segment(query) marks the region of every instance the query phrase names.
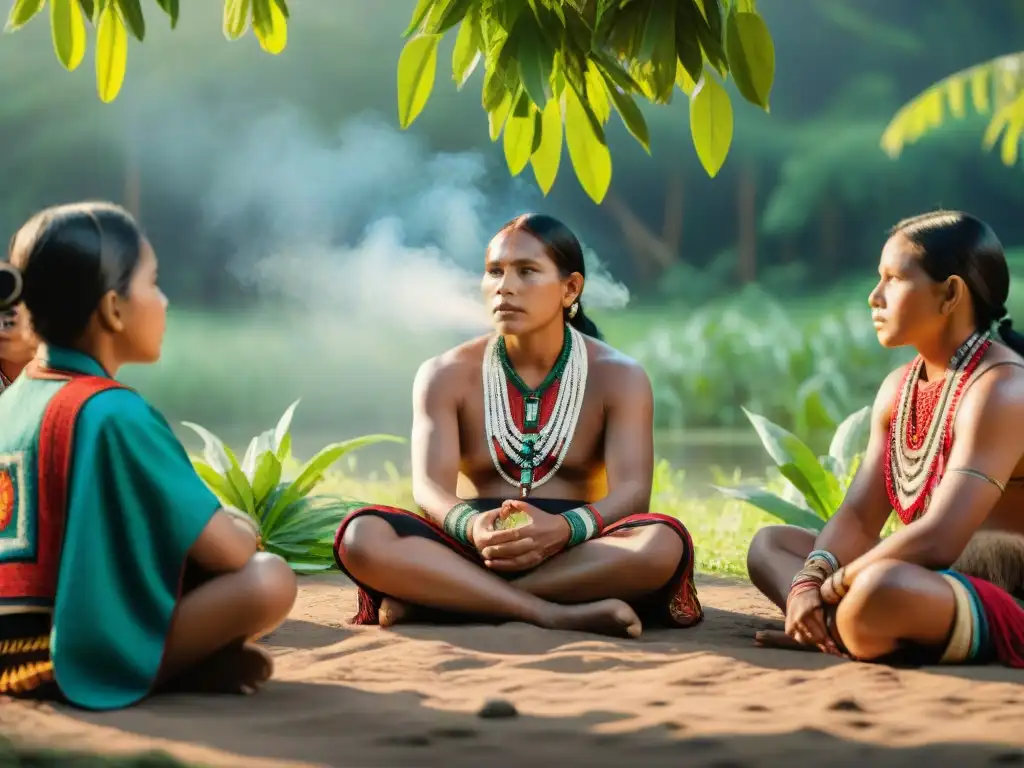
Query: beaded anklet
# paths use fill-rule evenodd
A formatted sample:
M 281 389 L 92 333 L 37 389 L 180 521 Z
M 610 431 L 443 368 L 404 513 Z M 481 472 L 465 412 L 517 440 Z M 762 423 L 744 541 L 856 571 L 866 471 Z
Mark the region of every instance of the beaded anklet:
M 568 548 L 574 547 L 596 536 L 605 526 L 599 513 L 589 504 L 560 513 L 567 522 L 570 529 L 570 537 L 567 543 Z
M 446 513 L 443 524 L 443 528 L 448 535 L 464 543 L 469 543 L 468 532 L 473 518 L 480 513 L 469 504 L 465 502 L 460 502 L 454 506 Z

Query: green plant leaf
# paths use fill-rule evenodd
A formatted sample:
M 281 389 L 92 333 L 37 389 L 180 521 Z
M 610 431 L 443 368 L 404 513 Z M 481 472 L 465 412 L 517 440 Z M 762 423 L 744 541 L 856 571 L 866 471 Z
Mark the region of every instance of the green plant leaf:
M 175 29 L 177 25 L 180 11 L 179 4 L 179 0 L 157 0 L 157 2 L 161 8 L 169 17 L 171 29 Z
M 480 50 L 483 46 L 482 38 L 479 27 L 479 11 L 473 7 L 461 23 L 454 47 L 452 57 L 453 79 L 460 90 L 472 74 L 482 57 Z
M 525 91 L 520 91 L 515 107 L 507 120 L 504 130 L 504 139 L 503 143 L 504 153 L 510 173 L 514 176 L 519 175 L 528 163 L 533 151 L 536 122 L 536 108 L 530 100 Z
M 724 163 L 729 151 L 733 135 L 733 112 L 728 93 L 706 70 L 692 93 L 690 105 L 690 125 L 692 138 L 699 158 L 708 175 L 712 177 L 716 176 Z
M 122 19 L 130 33 L 139 41 L 144 41 L 146 29 L 145 24 L 145 19 L 140 4 L 139 0 L 115 0 Z
M 650 140 L 648 126 L 642 113 L 630 94 L 620 91 L 616 84 L 608 80 L 607 89 L 617 112 L 628 131 L 640 144 L 650 155 Z
M 96 58 L 96 70 L 97 88 L 100 99 L 106 103 L 112 102 L 117 96 L 123 84 L 126 71 L 128 37 L 127 32 L 113 3 L 108 2 L 100 14 L 97 29 Z
M 251 0 L 225 0 L 223 16 L 223 31 L 226 38 L 230 40 L 237 40 L 244 34 L 250 22 L 251 10 Z
M 763 489 L 751 486 L 729 487 L 715 485 L 714 488 L 724 495 L 746 502 L 776 517 L 781 521 L 785 523 L 818 532 L 822 531 L 825 521 L 810 511 L 793 504 L 778 496 Z
M 696 27 L 699 21 L 695 15 L 700 12 L 693 6 L 687 3 L 681 5 L 677 8 L 675 20 L 675 41 L 678 58 L 678 66 L 683 68 L 690 80 L 694 83 L 699 79 L 703 71 L 704 56 L 700 42 L 700 36 Z M 676 73 L 676 82 L 679 83 L 678 73 Z
M 838 462 L 841 475 L 849 476 L 852 470 L 855 458 L 866 450 L 870 429 L 871 407 L 865 406 L 844 419 L 837 428 L 830 443 L 828 454 Z
M 402 36 L 407 37 L 414 33 L 420 26 L 433 9 L 435 0 L 419 0 L 413 12 L 409 25 Z
M 289 565 L 295 573 L 306 574 L 317 573 L 327 571 L 337 567 L 334 563 L 329 564 L 323 563 L 296 561 L 289 560 Z
M 405 130 L 414 122 L 428 102 L 436 77 L 437 51 L 440 35 L 420 35 L 410 39 L 403 48 L 399 59 L 397 79 L 398 85 L 398 108 L 400 127 Z
M 205 462 L 196 458 L 191 458 L 191 464 L 199 476 L 222 502 L 228 505 L 240 508 L 244 507 L 244 501 L 225 476 L 218 473 L 215 469 Z
M 578 179 L 585 192 L 598 204 L 602 202 L 609 188 L 612 174 L 611 157 L 602 132 L 598 134 L 599 128 L 586 110 L 574 87 L 570 87 L 565 90 L 565 135 L 570 157 Z
M 702 15 L 697 19 L 695 24 L 702 47 L 707 58 L 718 71 L 723 78 L 728 75 L 728 66 L 723 44 L 723 36 L 724 28 L 719 0 L 695 0 Z
M 5 27 L 5 32 L 12 32 L 18 30 L 43 9 L 45 0 L 16 0 L 10 11 Z
M 793 434 L 766 419 L 743 408 L 744 412 L 753 426 L 766 450 L 783 475 L 803 493 L 809 506 L 827 516 L 831 494 L 829 485 L 824 472 L 816 457 L 809 447 Z
M 517 54 L 520 79 L 527 95 L 538 108 L 546 103 L 551 95 L 550 81 L 553 67 L 549 48 L 544 44 L 536 27 L 530 21 L 520 21 Z
M 85 53 L 86 45 L 86 30 L 82 11 L 76 0 L 51 0 L 50 14 L 53 45 L 59 61 L 68 71 L 73 71 L 80 65 Z
M 511 95 L 506 93 L 503 98 L 493 110 L 488 113 L 489 134 L 492 142 L 496 141 L 500 136 L 507 121 L 510 110 L 511 102 Z
M 726 22 L 725 49 L 731 73 L 738 90 L 748 101 L 759 106 L 766 111 L 770 111 L 770 94 L 774 80 L 775 64 L 774 44 L 767 25 L 759 14 L 739 12 L 734 8 L 728 15 Z
M 271 491 L 276 488 L 280 480 L 282 472 L 282 466 L 280 461 L 272 451 L 267 450 L 260 454 L 256 464 L 251 483 L 255 509 L 259 512 L 264 506 Z
M 557 177 L 562 152 L 563 138 L 563 128 L 560 107 L 557 99 L 553 98 L 547 102 L 541 114 L 540 143 L 531 156 L 530 160 L 538 186 L 546 197 Z
M 594 61 L 589 60 L 584 78 L 585 90 L 588 102 L 597 120 L 602 126 L 606 124 L 610 118 L 611 110 L 608 93 L 603 74 Z
M 78 3 L 86 20 L 93 24 L 97 22 L 98 4 L 93 0 L 78 0 Z
M 351 452 L 373 444 L 384 442 L 405 443 L 405 439 L 397 436 L 385 434 L 371 434 L 336 443 L 326 446 L 304 464 L 291 486 L 298 496 L 303 496 L 310 492 L 319 481 L 324 471 L 341 458 Z
M 274 0 L 252 0 L 252 24 L 254 33 L 264 51 L 273 55 L 278 55 L 284 50 L 287 44 L 287 19 L 280 7 Z
M 655 100 L 664 102 L 670 98 L 674 85 L 677 65 L 676 42 L 676 3 L 656 0 L 651 4 L 644 30 L 640 58 L 649 65 L 648 77 Z
M 226 476 L 232 464 L 232 460 L 230 456 L 230 451 L 220 438 L 210 431 L 198 424 L 191 422 L 184 421 L 180 424 L 193 431 L 204 441 L 204 458 L 206 463 L 218 473 Z

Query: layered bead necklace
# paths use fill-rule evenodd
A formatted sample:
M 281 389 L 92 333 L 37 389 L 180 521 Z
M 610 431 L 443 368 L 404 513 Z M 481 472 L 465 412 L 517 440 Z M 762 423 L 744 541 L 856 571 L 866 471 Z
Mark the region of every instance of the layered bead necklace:
M 529 388 L 514 369 L 508 356 L 503 337 L 497 335 L 489 342 L 484 354 L 482 369 L 486 436 L 492 461 L 499 475 L 508 483 L 520 489 L 520 496 L 525 499 L 533 489 L 543 484 L 556 474 L 569 450 L 584 398 L 588 367 L 586 343 L 581 333 L 571 326 L 566 325 L 562 350 L 555 364 L 540 386 L 535 389 Z M 542 398 L 557 381 L 558 391 L 550 417 L 541 425 Z M 513 413 L 508 388 L 510 382 L 522 396 L 522 412 L 518 421 Z M 539 469 L 550 464 L 550 469 L 539 476 Z
M 923 513 L 931 493 L 941 478 L 952 443 L 952 424 L 961 396 L 984 354 L 991 344 L 990 334 L 974 332 L 961 346 L 952 357 L 936 398 L 930 419 L 923 423 L 929 414 L 921 414 L 918 405 L 920 381 L 924 361 L 920 354 L 914 359 L 903 379 L 895 408 L 892 413 L 884 466 L 885 478 L 889 499 L 903 523 L 908 524 Z

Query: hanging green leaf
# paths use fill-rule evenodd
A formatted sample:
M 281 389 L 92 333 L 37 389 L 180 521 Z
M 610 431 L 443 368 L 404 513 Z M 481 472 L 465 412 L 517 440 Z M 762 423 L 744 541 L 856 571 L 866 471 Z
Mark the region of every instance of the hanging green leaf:
M 489 135 L 493 143 L 498 140 L 506 123 L 511 106 L 512 98 L 510 94 L 504 93 L 503 97 L 499 103 L 488 113 Z
M 402 36 L 407 37 L 414 33 L 421 25 L 433 8 L 434 4 L 436 0 L 419 0 L 415 8 L 409 25 Z
M 505 157 L 510 173 L 514 176 L 519 175 L 526 166 L 532 154 L 535 134 L 536 108 L 525 91 L 521 91 L 514 108 L 508 117 L 504 130 L 504 140 L 503 145 Z
M 700 41 L 706 57 L 724 78 L 728 75 L 728 63 L 724 48 L 724 27 L 719 0 L 695 0 L 701 14 L 695 18 L 695 24 Z
M 100 15 L 97 29 L 96 48 L 96 73 L 98 94 L 101 100 L 106 103 L 112 102 L 120 91 L 125 77 L 127 61 L 128 34 L 113 2 L 107 2 Z
M 175 29 L 177 25 L 180 10 L 179 5 L 179 0 L 156 0 L 161 8 L 167 15 L 169 17 L 171 29 Z
M 93 24 L 97 23 L 97 16 L 99 8 L 98 4 L 92 0 L 78 0 L 78 3 L 86 20 Z
M 86 46 L 86 34 L 85 23 L 81 9 L 76 0 L 51 0 L 50 14 L 53 45 L 59 61 L 67 70 L 72 71 L 78 67 L 84 57 Z
M 552 71 L 551 50 L 543 44 L 539 30 L 529 21 L 521 21 L 516 29 L 520 31 L 517 52 L 520 79 L 528 96 L 538 108 L 547 101 L 551 94 L 550 82 Z
M 144 41 L 145 35 L 145 21 L 139 0 L 113 0 L 117 4 L 119 12 L 126 27 L 131 34 L 139 41 Z
M 225 0 L 223 19 L 223 27 L 224 35 L 230 40 L 237 40 L 244 34 L 249 24 L 251 12 L 251 0 Z
M 595 63 L 591 59 L 588 63 L 584 78 L 586 98 L 596 118 L 601 125 L 605 125 L 610 118 L 611 108 L 603 75 Z
M 399 122 L 402 129 L 408 128 L 420 114 L 428 101 L 436 78 L 437 49 L 440 38 L 438 35 L 420 35 L 409 40 L 403 48 L 398 65 L 398 104 Z
M 43 9 L 45 0 L 16 0 L 10 11 L 5 27 L 5 31 L 12 32 L 19 29 Z
M 530 160 L 538 186 L 546 197 L 557 177 L 562 152 L 563 136 L 563 129 L 561 112 L 558 100 L 553 98 L 547 102 L 541 114 L 540 140 Z
M 767 25 L 757 13 L 741 13 L 734 9 L 728 15 L 726 25 L 726 52 L 730 69 L 737 87 L 744 98 L 770 112 L 769 99 L 773 83 L 775 68 L 774 45 Z
M 571 161 L 581 185 L 586 193 L 597 203 L 601 203 L 606 195 L 610 184 L 612 173 L 611 156 L 602 134 L 595 129 L 595 124 L 574 88 L 567 88 L 565 92 L 565 136 Z
M 700 78 L 703 70 L 704 56 L 701 46 L 697 25 L 698 21 L 697 16 L 698 12 L 695 7 L 689 4 L 682 4 L 677 8 L 675 22 L 676 49 L 678 54 L 679 65 L 684 69 L 690 79 L 694 82 Z M 678 85 L 678 74 L 675 79 Z
M 722 167 L 728 154 L 733 135 L 733 112 L 728 94 L 725 90 L 709 72 L 705 72 L 697 84 L 690 101 L 690 120 L 691 134 L 699 159 L 709 176 L 714 177 Z
M 284 50 L 287 44 L 287 18 L 275 0 L 252 0 L 252 22 L 253 30 L 263 50 L 273 55 L 278 55 Z
M 653 0 L 645 27 L 640 57 L 647 65 L 644 70 L 654 101 L 665 102 L 669 100 L 674 86 L 677 62 L 676 43 L 676 3 L 663 0 Z
M 646 152 L 650 155 L 650 140 L 648 127 L 645 118 L 630 94 L 620 91 L 614 83 L 608 82 L 608 90 L 616 109 L 629 133 L 639 142 Z
M 476 9 L 472 9 L 461 23 L 454 47 L 452 56 L 453 78 L 457 85 L 457 88 L 461 89 L 475 69 L 482 56 L 479 49 L 484 46 L 479 27 L 479 13 Z

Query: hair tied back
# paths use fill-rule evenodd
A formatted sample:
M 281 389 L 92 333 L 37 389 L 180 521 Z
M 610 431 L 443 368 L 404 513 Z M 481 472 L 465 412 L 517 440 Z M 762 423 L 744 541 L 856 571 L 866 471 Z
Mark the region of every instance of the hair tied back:
M 18 304 L 21 299 L 23 290 L 23 279 L 20 270 L 12 264 L 5 262 L 0 262 L 0 310 L 6 310 Z

